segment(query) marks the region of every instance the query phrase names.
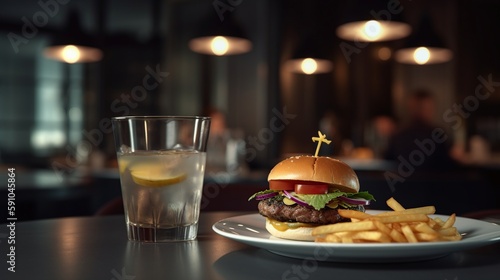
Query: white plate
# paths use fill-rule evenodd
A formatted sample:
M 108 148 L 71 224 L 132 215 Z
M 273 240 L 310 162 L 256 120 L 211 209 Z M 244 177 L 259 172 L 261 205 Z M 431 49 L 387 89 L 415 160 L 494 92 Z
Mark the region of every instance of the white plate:
M 303 241 L 295 241 L 276 238 L 271 236 L 265 228 L 265 218 L 258 214 L 252 214 L 228 218 L 215 223 L 212 228 L 217 233 L 228 238 L 253 246 L 265 249 L 276 254 L 300 259 L 311 258 L 318 260 L 341 262 L 399 262 L 425 260 L 441 257 L 451 253 L 479 247 L 500 241 L 500 226 L 495 224 L 473 219 L 457 217 L 455 226 L 464 237 L 461 241 L 445 242 L 413 243 L 382 243 L 378 244 L 370 243 L 343 244 L 331 243 L 319 243 Z M 439 215 L 432 216 L 446 220 L 449 216 Z M 375 214 L 383 211 L 370 210 L 366 212 Z

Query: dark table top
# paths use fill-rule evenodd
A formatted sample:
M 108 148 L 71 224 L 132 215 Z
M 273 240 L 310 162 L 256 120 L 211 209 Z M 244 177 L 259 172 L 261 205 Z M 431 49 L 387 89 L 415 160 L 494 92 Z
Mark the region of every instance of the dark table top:
M 15 229 L 15 273 L 6 270 L 10 265 L 6 263 L 10 248 L 7 237 L 11 234 L 4 223 L 0 228 L 0 279 L 113 279 L 117 280 L 148 279 L 404 279 L 487 279 L 500 279 L 500 243 L 473 250 L 454 253 L 436 260 L 404 263 L 365 264 L 350 263 L 314 262 L 280 256 L 267 251 L 242 244 L 218 235 L 211 228 L 213 224 L 224 218 L 244 214 L 240 212 L 202 212 L 197 241 L 154 244 L 144 244 L 127 241 L 124 217 L 120 216 L 66 218 L 25 222 L 17 222 Z

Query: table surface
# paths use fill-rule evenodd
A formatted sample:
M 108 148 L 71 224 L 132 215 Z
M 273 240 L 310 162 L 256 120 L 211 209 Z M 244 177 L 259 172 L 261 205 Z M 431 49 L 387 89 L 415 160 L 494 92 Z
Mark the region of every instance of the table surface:
M 0 228 L 0 279 L 101 279 L 105 280 L 160 279 L 333 279 L 441 279 L 498 279 L 500 271 L 500 243 L 468 251 L 454 253 L 436 260 L 404 263 L 369 264 L 324 262 L 308 263 L 304 260 L 279 256 L 267 251 L 242 244 L 218 235 L 211 228 L 213 224 L 222 219 L 243 214 L 239 212 L 201 212 L 198 240 L 187 242 L 148 244 L 127 241 L 123 216 L 91 217 L 81 217 L 23 222 L 17 222 L 15 230 L 15 252 L 16 260 L 15 273 L 9 272 L 6 265 L 8 250 L 6 225 L 2 224 Z

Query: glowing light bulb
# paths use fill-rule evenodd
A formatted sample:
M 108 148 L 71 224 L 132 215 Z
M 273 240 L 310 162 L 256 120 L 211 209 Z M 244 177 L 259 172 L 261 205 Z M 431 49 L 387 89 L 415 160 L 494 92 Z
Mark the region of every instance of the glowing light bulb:
M 301 64 L 301 69 L 303 72 L 304 73 L 309 75 L 315 73 L 318 67 L 317 63 L 314 59 L 310 58 L 307 58 L 303 60 Z
M 429 61 L 430 57 L 430 51 L 425 47 L 418 47 L 414 52 L 413 56 L 414 60 L 416 63 L 421 65 L 426 63 Z
M 381 25 L 378 21 L 374 20 L 369 20 L 371 21 L 367 21 L 364 25 L 363 31 L 366 36 L 367 36 L 369 40 L 374 40 L 378 38 L 381 34 L 382 29 Z
M 64 47 L 61 54 L 64 61 L 68 63 L 73 63 L 78 62 L 81 56 L 80 50 L 75 46 L 73 45 L 69 45 L 65 47 Z
M 225 37 L 221 36 L 217 36 L 213 39 L 212 40 L 211 45 L 211 49 L 214 54 L 220 56 L 221 56 L 228 52 L 229 46 L 228 40 Z

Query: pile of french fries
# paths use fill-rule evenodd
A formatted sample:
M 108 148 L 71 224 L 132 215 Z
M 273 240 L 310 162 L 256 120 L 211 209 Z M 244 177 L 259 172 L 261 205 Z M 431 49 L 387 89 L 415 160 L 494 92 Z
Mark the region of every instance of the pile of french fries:
M 351 222 L 340 223 L 316 227 L 312 232 L 316 242 L 355 243 L 366 243 L 370 242 L 379 243 L 409 243 L 424 242 L 447 241 L 456 241 L 461 240 L 461 236 L 457 229 L 453 226 L 457 217 L 454 213 L 445 221 L 438 218 L 432 218 L 427 215 L 435 214 L 435 206 L 429 206 L 406 209 L 392 197 L 387 200 L 387 205 L 394 211 L 383 212 L 375 215 L 353 210 L 338 210 L 339 214 L 346 218 L 350 218 Z

